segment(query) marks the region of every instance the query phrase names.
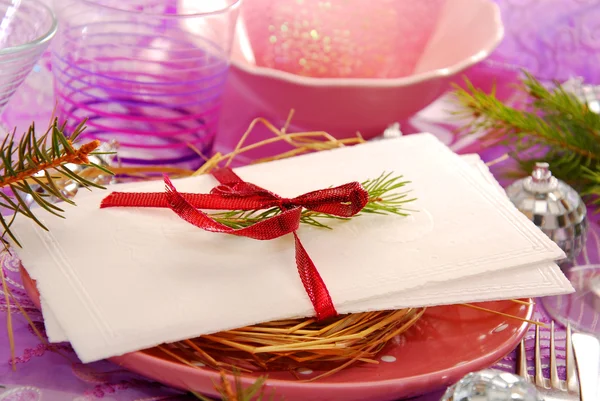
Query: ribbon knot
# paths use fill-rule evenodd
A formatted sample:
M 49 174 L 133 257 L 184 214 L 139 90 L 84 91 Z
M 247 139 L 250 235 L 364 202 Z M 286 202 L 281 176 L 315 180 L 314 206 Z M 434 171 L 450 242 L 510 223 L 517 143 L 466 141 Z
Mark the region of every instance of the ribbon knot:
M 295 207 L 301 206 L 303 206 L 296 203 L 293 199 L 285 198 L 280 198 L 278 201 L 278 207 L 282 210 L 286 210 L 291 209 Z
M 164 177 L 166 191 L 159 193 L 128 193 L 114 192 L 107 196 L 102 202 L 100 207 L 144 207 L 169 208 L 185 221 L 207 231 L 224 233 L 261 240 L 268 240 L 292 233 L 295 240 L 297 269 L 306 292 L 313 305 L 318 319 L 323 319 L 337 315 L 333 302 L 323 280 L 296 233 L 300 223 L 303 208 L 313 211 L 341 217 L 351 217 L 361 211 L 367 203 L 369 198 L 367 191 L 358 183 L 354 182 L 335 187 L 310 192 L 293 198 L 284 198 L 258 186 L 244 181 L 228 168 L 219 168 L 211 173 L 220 183 L 207 194 L 179 193 L 168 178 Z M 282 213 L 243 228 L 234 229 L 216 221 L 199 209 L 226 210 L 259 210 L 278 207 Z

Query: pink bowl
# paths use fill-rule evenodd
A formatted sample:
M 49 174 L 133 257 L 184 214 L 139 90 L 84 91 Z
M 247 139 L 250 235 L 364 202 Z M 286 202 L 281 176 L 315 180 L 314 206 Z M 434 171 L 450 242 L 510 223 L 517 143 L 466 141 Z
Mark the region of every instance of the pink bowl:
M 256 65 L 310 77 L 351 78 L 395 78 L 411 75 L 436 26 L 442 9 L 447 0 L 380 0 L 373 2 L 362 0 L 244 0 L 242 13 Z
M 447 2 L 440 11 L 438 23 L 427 45 L 418 60 L 411 75 L 399 78 L 317 78 L 298 75 L 257 65 L 247 33 L 245 21 L 241 18 L 232 53 L 232 66 L 224 99 L 224 106 L 221 118 L 220 143 L 236 143 L 253 118 L 265 117 L 277 125 L 285 119 L 292 108 L 296 111 L 293 121 L 296 129 L 325 131 L 337 137 L 354 136 L 358 130 L 366 139 L 377 136 L 391 123 L 404 120 L 428 105 L 449 88 L 449 82 L 468 67 L 486 58 L 500 42 L 504 32 L 499 9 L 491 0 L 453 0 Z

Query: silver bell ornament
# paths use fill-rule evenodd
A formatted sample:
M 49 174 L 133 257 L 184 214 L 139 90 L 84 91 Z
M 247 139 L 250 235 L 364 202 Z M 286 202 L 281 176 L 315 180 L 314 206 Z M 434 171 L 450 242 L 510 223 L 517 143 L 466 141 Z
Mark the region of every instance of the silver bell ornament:
M 587 209 L 578 192 L 564 182 L 553 176 L 547 163 L 542 162 L 536 164 L 531 175 L 512 184 L 506 189 L 507 195 L 514 205 L 531 220 L 566 253 L 567 257 L 561 264 L 573 262 L 582 250 L 585 245 L 587 234 Z

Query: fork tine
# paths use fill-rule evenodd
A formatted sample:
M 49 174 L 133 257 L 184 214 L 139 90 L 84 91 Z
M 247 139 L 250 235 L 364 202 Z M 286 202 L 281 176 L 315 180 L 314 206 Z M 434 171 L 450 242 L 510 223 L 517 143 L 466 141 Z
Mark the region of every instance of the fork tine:
M 522 339 L 518 348 L 517 357 L 517 374 L 522 377 L 527 381 L 531 381 L 528 374 L 527 361 L 525 344 L 525 340 Z
M 535 372 L 534 379 L 535 385 L 544 388 L 546 388 L 542 370 L 541 356 L 540 343 L 540 332 L 539 325 L 536 325 L 535 332 L 535 347 L 534 352 L 535 368 Z
M 566 383 L 568 391 L 579 392 L 579 387 L 577 375 L 575 369 L 576 369 L 574 357 L 571 328 L 570 324 L 567 325 L 566 340 L 566 346 L 565 344 L 566 352 Z
M 554 321 L 551 322 L 550 345 L 550 361 L 549 365 L 550 371 L 550 387 L 556 389 L 561 389 L 560 378 L 559 380 L 558 374 L 556 358 L 555 337 L 555 330 Z

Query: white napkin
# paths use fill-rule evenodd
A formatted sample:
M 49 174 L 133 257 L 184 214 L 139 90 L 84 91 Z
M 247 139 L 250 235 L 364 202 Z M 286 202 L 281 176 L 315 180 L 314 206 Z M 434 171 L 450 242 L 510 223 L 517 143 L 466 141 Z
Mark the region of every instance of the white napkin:
M 348 307 L 359 310 L 398 309 L 413 306 L 421 306 L 453 304 L 464 302 L 479 302 L 493 300 L 511 299 L 521 297 L 535 297 L 559 294 L 572 290 L 570 283 L 555 263 L 544 263 L 536 265 L 525 266 L 474 276 L 468 280 L 460 279 L 448 281 L 397 293 L 388 294 L 383 296 L 357 302 Z M 479 156 L 474 154 L 460 156 L 480 175 L 483 184 L 487 183 L 501 194 L 505 195 L 504 189 L 500 186 Z M 44 320 L 47 336 L 51 342 L 64 342 L 69 341 L 52 312 L 42 299 Z
M 363 301 L 359 301 L 357 306 L 368 309 L 370 304 L 372 309 L 398 309 L 413 306 L 421 306 L 453 304 L 468 302 L 478 302 L 519 298 L 555 295 L 575 291 L 556 263 L 543 263 L 534 265 L 525 266 L 472 276 L 468 280 L 458 279 L 426 286 L 396 294 L 387 295 Z M 490 186 L 490 190 L 496 190 L 505 197 L 505 191 L 495 179 L 484 162 L 475 153 L 461 156 L 478 174 L 482 181 Z
M 313 310 L 295 270 L 293 241 L 287 236 L 273 241 L 261 241 L 205 232 L 182 221 L 172 211 L 164 209 L 97 208 L 107 192 L 78 197 L 78 207 L 67 209 L 66 220 L 47 215 L 44 222 L 50 229 L 49 234 L 22 218 L 15 223 L 15 231 L 26 250 L 18 252 L 25 267 L 37 282 L 41 295 L 82 360 L 88 362 L 198 335 L 265 321 L 311 315 Z M 333 222 L 334 230 L 301 227 L 299 235 L 325 281 L 340 314 L 378 308 L 373 302 L 359 302 L 434 284 L 522 266 L 547 264 L 564 256 L 561 250 L 511 204 L 499 191 L 483 181 L 471 167 L 430 134 L 422 134 L 307 155 L 275 162 L 245 167 L 236 170 L 242 178 L 285 196 L 292 196 L 316 189 L 379 176 L 384 171 L 396 171 L 412 181 L 410 188 L 418 199 L 412 207 L 419 211 L 408 218 L 364 215 L 347 222 Z M 210 175 L 174 181 L 180 192 L 208 192 L 216 183 Z M 163 184 L 158 182 L 114 186 L 113 191 L 162 191 Z M 572 290 L 564 280 L 556 279 L 554 284 L 567 292 Z M 453 302 L 471 302 L 472 298 L 464 297 Z

